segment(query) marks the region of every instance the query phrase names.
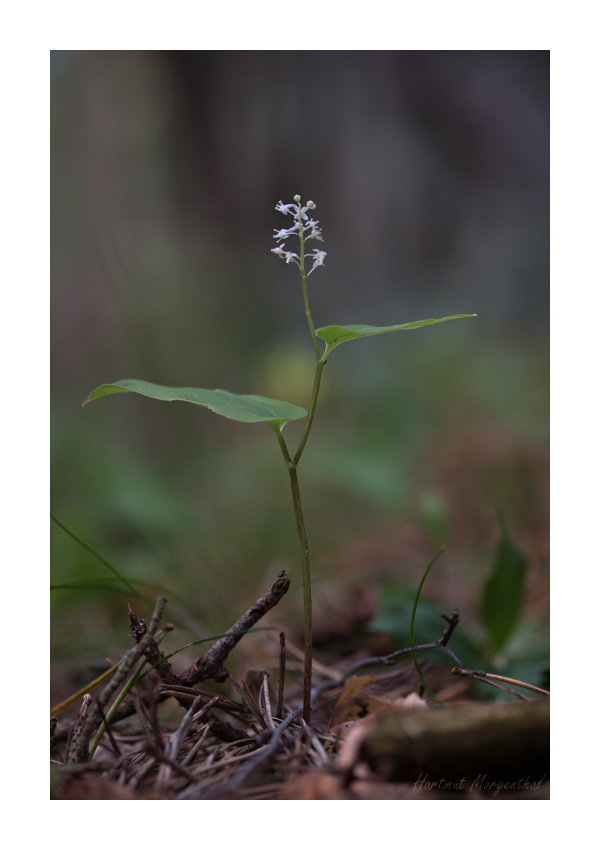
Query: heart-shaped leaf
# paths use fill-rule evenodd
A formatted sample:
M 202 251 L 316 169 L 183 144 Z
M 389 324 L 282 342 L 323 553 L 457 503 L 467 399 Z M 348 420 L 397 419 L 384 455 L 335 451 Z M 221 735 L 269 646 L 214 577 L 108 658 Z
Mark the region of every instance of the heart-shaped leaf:
M 249 423 L 266 422 L 275 427 L 281 427 L 287 422 L 300 419 L 307 415 L 307 410 L 282 401 L 270 399 L 259 395 L 239 395 L 220 389 L 212 390 L 196 388 L 172 388 L 134 379 L 129 379 L 109 384 L 102 385 L 92 392 L 84 404 L 106 395 L 123 392 L 132 392 L 163 401 L 185 401 L 205 407 L 222 416 L 236 421 Z
M 337 346 L 350 340 L 400 330 L 409 330 L 451 320 L 476 316 L 476 314 L 461 314 L 437 319 L 431 319 L 389 326 L 352 325 L 340 326 L 334 325 L 321 328 L 316 331 L 316 335 L 327 343 L 325 357 Z

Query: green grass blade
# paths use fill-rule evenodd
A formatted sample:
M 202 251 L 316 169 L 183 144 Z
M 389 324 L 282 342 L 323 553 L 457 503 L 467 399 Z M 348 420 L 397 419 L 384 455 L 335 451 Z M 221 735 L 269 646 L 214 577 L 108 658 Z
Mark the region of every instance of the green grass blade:
M 138 677 L 147 662 L 144 658 L 130 677 L 113 703 L 108 713 L 106 713 L 106 721 L 102 722 L 90 746 L 88 754 L 88 761 L 91 761 L 94 753 L 106 729 L 107 724 L 110 723 L 116 711 L 119 706 L 138 680 Z
M 50 585 L 50 590 L 77 589 L 103 589 L 118 592 L 127 595 L 131 595 L 129 590 L 125 590 L 120 587 L 114 587 L 110 586 L 120 580 L 114 578 L 99 576 L 92 576 L 90 577 L 76 577 L 56 583 Z M 139 579 L 131 579 L 131 584 L 143 586 L 166 595 L 169 591 L 161 585 L 151 582 Z
M 80 539 L 72 532 L 67 528 L 51 514 L 50 515 L 52 520 L 64 531 L 83 548 L 92 555 L 109 570 L 129 589 L 130 593 L 139 599 L 142 599 L 141 595 L 135 589 L 131 583 L 123 576 L 100 555 L 94 550 Z
M 118 581 L 117 579 L 98 577 L 93 577 L 89 579 L 72 579 L 50 585 L 50 590 L 102 590 L 114 592 L 131 597 L 131 591 L 120 586 L 112 586 Z
M 433 565 L 443 552 L 446 546 L 441 547 L 430 562 L 424 573 L 418 588 L 413 606 L 410 625 L 410 643 L 411 647 L 415 645 L 414 638 L 414 626 L 418 604 L 422 589 L 427 576 Z M 431 698 L 435 700 L 435 696 L 426 681 L 418 661 L 416 653 L 413 653 L 413 658 L 417 672 L 423 686 Z

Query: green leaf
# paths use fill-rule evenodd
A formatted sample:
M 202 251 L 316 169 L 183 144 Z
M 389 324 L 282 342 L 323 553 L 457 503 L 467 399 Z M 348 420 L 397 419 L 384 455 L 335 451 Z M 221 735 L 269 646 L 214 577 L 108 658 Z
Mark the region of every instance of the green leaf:
M 503 533 L 495 551 L 492 571 L 484 588 L 481 605 L 482 620 L 492 640 L 495 653 L 502 648 L 511 634 L 517 622 L 522 604 L 525 576 L 529 560 L 527 556 L 512 540 L 504 528 Z
M 456 319 L 476 316 L 478 314 L 461 314 L 437 319 L 431 319 L 396 325 L 379 327 L 367 325 L 328 326 L 316 330 L 316 335 L 327 343 L 325 357 L 335 347 L 350 340 L 400 330 L 410 330 L 433 324 Z
M 185 401 L 205 407 L 222 416 L 236 421 L 249 423 L 266 422 L 275 427 L 283 426 L 287 422 L 300 419 L 307 415 L 307 411 L 303 408 L 295 406 L 285 402 L 256 395 L 237 395 L 221 389 L 211 390 L 196 388 L 171 388 L 135 379 L 129 379 L 109 384 L 104 384 L 92 392 L 82 406 L 100 397 L 114 393 L 133 392 L 152 398 L 165 401 Z

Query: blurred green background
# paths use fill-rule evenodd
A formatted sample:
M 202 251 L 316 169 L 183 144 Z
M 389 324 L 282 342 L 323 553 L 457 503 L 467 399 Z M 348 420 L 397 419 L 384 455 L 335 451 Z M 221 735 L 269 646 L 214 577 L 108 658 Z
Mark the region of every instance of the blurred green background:
M 549 53 L 541 51 L 53 51 L 51 57 L 52 147 L 52 511 L 56 518 L 130 579 L 154 583 L 169 595 L 168 619 L 177 624 L 167 649 L 225 630 L 286 568 L 293 588 L 269 619 L 302 643 L 300 558 L 287 476 L 274 435 L 266 425 L 240 425 L 186 404 L 165 404 L 132 395 L 113 396 L 80 408 L 89 392 L 102 383 L 133 377 L 174 386 L 196 386 L 262 394 L 308 407 L 315 363 L 296 270 L 271 254 L 273 229 L 286 224 L 274 206 L 298 193 L 316 203 L 328 259 L 309 281 L 314 324 L 364 323 L 383 325 L 473 311 L 478 318 L 352 342 L 334 351 L 325 369 L 319 411 L 299 472 L 313 562 L 316 642 L 321 648 L 358 647 L 366 629 L 394 635 L 385 618 L 405 592 L 412 594 L 439 543 L 448 545 L 424 587 L 424 603 L 448 612 L 457 605 L 474 646 L 484 653 L 491 643 L 481 617 L 482 595 L 500 535 L 497 510 L 505 517 L 510 535 L 528 559 L 523 604 L 512 640 L 527 658 L 545 658 L 548 605 L 548 120 Z M 128 647 L 125 595 L 102 565 L 55 524 L 51 528 L 51 583 L 81 585 L 52 592 L 55 697 L 86 681 L 96 661 Z M 250 667 L 271 651 L 264 635 L 247 638 Z M 303 426 L 286 426 L 287 443 L 295 447 Z M 157 592 L 138 585 L 150 604 Z M 148 616 L 148 604 L 136 602 L 138 615 Z

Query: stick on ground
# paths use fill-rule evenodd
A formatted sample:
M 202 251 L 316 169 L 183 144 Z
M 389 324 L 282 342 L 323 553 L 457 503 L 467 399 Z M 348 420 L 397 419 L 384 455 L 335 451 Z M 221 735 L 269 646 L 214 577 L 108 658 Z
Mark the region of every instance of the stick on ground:
M 229 673 L 223 662 L 244 635 L 231 633 L 250 629 L 270 610 L 276 606 L 289 589 L 290 580 L 284 573 L 269 589 L 263 597 L 259 598 L 243 616 L 230 628 L 225 636 L 217 641 L 205 655 L 198 659 L 186 673 L 180 676 L 181 684 L 188 686 L 213 678 L 216 682 L 223 682 L 229 677 Z

